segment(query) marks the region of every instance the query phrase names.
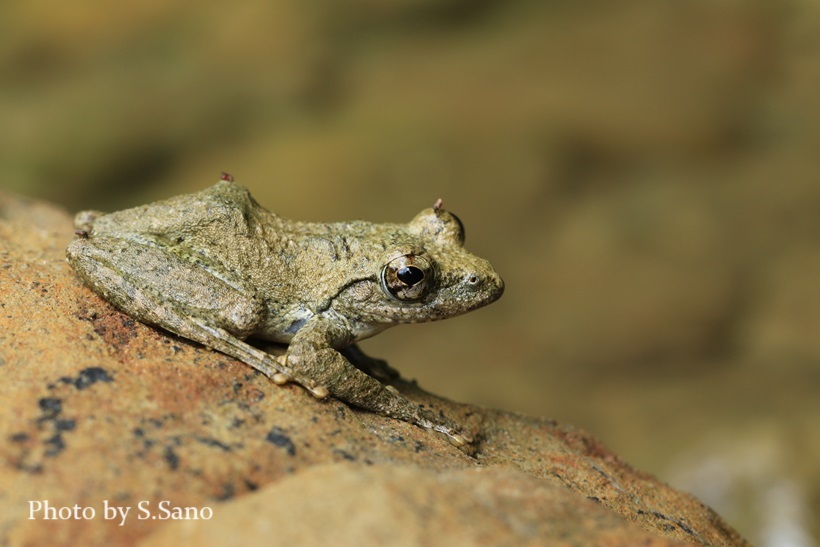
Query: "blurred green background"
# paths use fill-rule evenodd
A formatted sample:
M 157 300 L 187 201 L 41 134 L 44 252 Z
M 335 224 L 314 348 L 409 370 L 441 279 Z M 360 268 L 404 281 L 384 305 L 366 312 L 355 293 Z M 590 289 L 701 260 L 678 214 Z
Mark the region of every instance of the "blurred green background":
M 73 211 L 81 208 L 118 209 L 206 187 L 225 169 L 252 190 L 259 202 L 288 218 L 318 221 L 345 220 L 406 221 L 439 198 L 466 223 L 468 249 L 491 260 L 508 285 L 506 295 L 491 307 L 452 321 L 397 328 L 363 344 L 424 387 L 453 399 L 549 417 L 590 430 L 629 462 L 703 498 L 757 545 L 818 545 L 820 527 L 820 4 L 809 0 L 570 2 L 468 0 L 167 2 L 155 0 L 127 3 L 4 0 L 0 5 L 0 182 L 2 189 L 52 200 Z

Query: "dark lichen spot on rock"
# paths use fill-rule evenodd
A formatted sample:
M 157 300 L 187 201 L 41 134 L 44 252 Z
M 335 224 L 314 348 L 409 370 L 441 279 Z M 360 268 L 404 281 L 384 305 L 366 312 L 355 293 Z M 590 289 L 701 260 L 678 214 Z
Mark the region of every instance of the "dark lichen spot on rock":
M 335 449 L 334 448 L 333 453 L 338 456 L 343 460 L 352 461 L 356 461 L 357 458 L 353 455 L 344 450 L 340 449 Z
M 137 336 L 137 332 L 136 321 L 126 314 L 114 311 L 110 311 L 112 312 L 101 315 L 94 314 L 89 317 L 93 325 L 94 332 L 102 338 L 105 342 L 114 347 L 121 347 L 126 345 Z
M 163 420 L 157 418 L 151 417 L 153 418 L 148 418 L 145 422 L 155 427 L 156 428 L 161 428 L 164 424 Z
M 664 522 L 658 526 L 666 532 L 673 532 L 677 529 L 679 529 L 688 535 L 698 540 L 698 542 L 703 543 L 701 536 L 693 529 L 680 519 L 665 514 L 657 511 L 646 511 L 639 509 L 636 512 L 637 515 L 644 515 L 653 517 Z
M 156 444 L 156 440 L 149 438 L 145 430 L 141 427 L 133 428 L 133 435 L 137 438 L 139 443 L 141 443 L 143 450 L 139 455 L 144 455 L 150 448 Z
M 41 420 L 48 419 L 52 419 L 62 411 L 62 401 L 58 398 L 41 398 L 38 402 L 39 408 L 43 411 L 44 415 L 40 418 Z
M 54 421 L 54 426 L 57 431 L 70 431 L 75 429 L 76 425 L 76 420 L 70 419 L 62 419 Z
M 47 447 L 44 453 L 44 455 L 48 457 L 52 457 L 56 456 L 60 453 L 65 449 L 65 444 L 60 433 L 59 432 L 44 441 L 44 443 Z
M 693 529 L 692 529 L 684 523 L 680 521 L 677 521 L 678 526 L 686 533 L 692 536 L 696 536 L 697 535 L 694 531 Z
M 222 484 L 222 492 L 216 495 L 215 498 L 218 501 L 225 501 L 230 499 L 235 496 L 235 487 L 231 484 Z
M 109 383 L 115 380 L 110 376 L 106 370 L 100 367 L 89 367 L 82 370 L 74 381 L 73 383 L 78 390 L 83 390 L 98 382 L 104 382 Z
M 218 448 L 226 452 L 230 452 L 232 450 L 231 446 L 225 444 L 215 439 L 207 437 L 197 437 L 196 440 L 201 443 L 205 445 L 213 447 Z
M 89 367 L 80 371 L 77 377 L 65 376 L 60 378 L 61 383 L 74 386 L 77 390 L 83 390 L 98 382 L 113 382 L 114 380 L 105 369 L 98 367 Z
M 236 496 L 236 489 L 233 484 L 227 483 L 222 485 L 222 492 L 218 493 L 214 498 L 217 501 L 226 501 Z
M 346 420 L 350 413 L 350 408 L 343 404 L 338 404 L 335 408 L 335 415 L 337 420 Z
M 63 432 L 73 431 L 76 427 L 76 419 L 57 419 L 63 410 L 62 399 L 53 397 L 45 397 L 38 400 L 38 404 L 41 414 L 35 421 L 37 427 L 42 433 L 38 437 L 42 439 L 42 436 L 51 435 L 41 441 L 44 446 L 43 456 L 48 457 L 55 457 L 67 448 L 63 438 Z M 22 432 L 12 435 L 12 441 L 23 442 L 29 439 L 29 434 Z M 27 470 L 35 464 L 24 464 Z M 24 469 L 19 465 L 18 468 Z
M 266 437 L 267 441 L 279 447 L 285 448 L 288 455 L 293 456 L 296 451 L 295 446 L 292 441 L 280 427 L 273 427 L 268 433 Z
M 82 321 L 93 321 L 97 319 L 99 315 L 96 311 L 84 310 L 83 311 L 75 314 L 76 318 Z
M 163 457 L 168 464 L 170 469 L 174 470 L 178 469 L 180 461 L 179 456 L 175 452 L 171 446 L 166 446 L 163 455 Z

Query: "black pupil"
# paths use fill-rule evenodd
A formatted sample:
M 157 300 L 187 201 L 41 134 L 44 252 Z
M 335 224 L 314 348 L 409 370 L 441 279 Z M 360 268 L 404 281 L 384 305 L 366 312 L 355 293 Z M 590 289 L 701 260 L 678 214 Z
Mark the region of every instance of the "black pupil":
M 419 268 L 411 266 L 403 267 L 398 270 L 396 274 L 399 280 L 408 286 L 412 286 L 423 280 L 425 274 Z

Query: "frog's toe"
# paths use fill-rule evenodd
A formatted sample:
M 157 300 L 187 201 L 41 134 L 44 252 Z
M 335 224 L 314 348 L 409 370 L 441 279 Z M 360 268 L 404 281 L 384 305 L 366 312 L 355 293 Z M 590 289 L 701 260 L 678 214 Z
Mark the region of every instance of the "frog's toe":
M 271 380 L 277 385 L 284 385 L 291 382 L 298 383 L 311 393 L 316 399 L 323 399 L 329 396 L 329 390 L 323 386 L 314 385 L 314 383 L 306 380 L 298 380 L 287 374 L 279 372 L 271 376 Z
M 282 356 L 277 356 L 272 359 L 277 363 L 278 367 L 278 371 L 268 377 L 277 385 L 284 385 L 288 383 L 294 381 L 291 375 L 281 370 L 288 370 L 288 366 L 287 362 L 286 357 Z
M 279 372 L 274 374 L 271 379 L 275 384 L 279 385 L 283 385 L 288 383 L 292 381 L 292 378 L 288 375 L 284 373 Z
M 425 429 L 431 432 L 437 436 L 447 441 L 454 446 L 460 448 L 473 443 L 473 439 L 462 433 L 456 432 L 456 429 L 440 424 L 426 423 L 422 423 L 421 426 Z
M 447 434 L 447 438 L 450 443 L 456 447 L 460 447 L 465 446 L 472 443 L 472 439 L 469 438 L 464 435 L 460 434 Z
M 456 447 L 460 448 L 467 445 L 472 443 L 473 440 L 462 434 L 453 432 L 449 430 L 433 429 L 434 432 L 440 437 L 448 441 L 452 445 Z
M 319 399 L 323 399 L 328 397 L 329 393 L 328 389 L 323 386 L 304 386 L 315 398 Z

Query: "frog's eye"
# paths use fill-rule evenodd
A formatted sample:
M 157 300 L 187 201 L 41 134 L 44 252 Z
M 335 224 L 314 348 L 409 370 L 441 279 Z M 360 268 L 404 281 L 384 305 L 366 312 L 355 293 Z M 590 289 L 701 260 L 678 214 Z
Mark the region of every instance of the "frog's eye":
M 404 255 L 391 260 L 384 268 L 381 276 L 384 289 L 392 296 L 400 300 L 411 301 L 420 299 L 427 295 L 432 285 L 434 273 L 434 269 L 426 258 L 415 255 Z

